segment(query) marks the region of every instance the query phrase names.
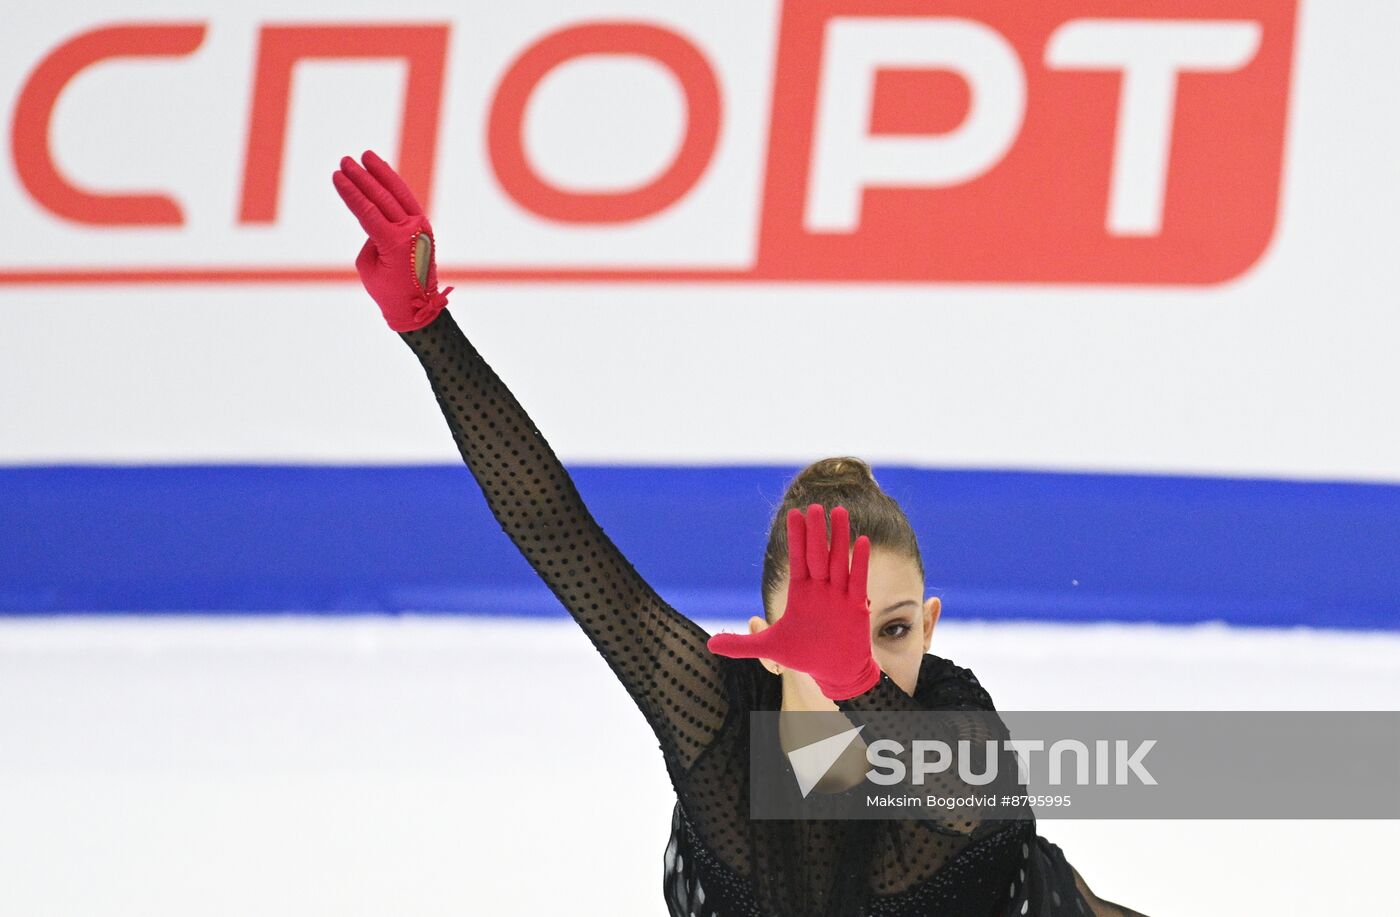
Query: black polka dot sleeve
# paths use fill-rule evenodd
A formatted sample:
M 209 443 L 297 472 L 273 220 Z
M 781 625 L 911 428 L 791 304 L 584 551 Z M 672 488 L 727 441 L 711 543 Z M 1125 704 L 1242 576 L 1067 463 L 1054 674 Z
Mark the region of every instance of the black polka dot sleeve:
M 708 633 L 667 604 L 635 570 L 589 512 L 561 462 L 515 398 L 445 310 L 430 325 L 400 335 L 421 362 L 457 446 L 500 526 L 590 639 L 632 697 L 657 736 L 671 775 L 686 771 L 723 725 L 729 708 L 719 662 L 706 646 Z

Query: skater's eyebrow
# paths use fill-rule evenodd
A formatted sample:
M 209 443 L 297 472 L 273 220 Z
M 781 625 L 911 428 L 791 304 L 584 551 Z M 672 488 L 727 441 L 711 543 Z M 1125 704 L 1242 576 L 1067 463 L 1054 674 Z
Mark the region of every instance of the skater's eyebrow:
M 912 599 L 905 599 L 889 606 L 882 610 L 879 614 L 884 615 L 908 605 L 913 605 L 917 606 L 919 603 Z

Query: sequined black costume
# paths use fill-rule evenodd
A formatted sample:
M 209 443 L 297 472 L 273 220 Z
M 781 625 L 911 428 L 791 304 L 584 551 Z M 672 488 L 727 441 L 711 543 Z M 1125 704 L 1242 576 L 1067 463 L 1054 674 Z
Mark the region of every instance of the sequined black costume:
M 575 619 L 634 700 L 656 735 L 677 799 L 664 860 L 664 897 L 675 917 L 906 915 L 1105 917 L 1135 913 L 1094 898 L 1056 846 L 1037 836 L 1034 819 L 966 824 L 963 831 L 920 820 L 863 821 L 767 821 L 747 817 L 748 711 L 780 708 L 780 680 L 755 661 L 717 657 L 706 648 L 707 633 L 662 600 L 624 557 L 587 510 L 566 471 L 517 401 L 445 311 L 427 327 L 400 335 L 421 360 L 455 441 L 501 527 Z M 849 712 L 915 709 L 991 710 L 991 699 L 970 671 L 937 656 L 925 655 L 913 699 L 885 675 L 869 692 L 838 704 Z

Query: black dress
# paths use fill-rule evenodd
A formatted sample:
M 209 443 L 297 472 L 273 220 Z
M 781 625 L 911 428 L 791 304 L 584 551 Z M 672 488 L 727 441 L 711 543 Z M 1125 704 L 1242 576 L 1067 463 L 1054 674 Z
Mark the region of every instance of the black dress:
M 587 635 L 637 705 L 656 737 L 677 799 L 664 860 L 663 895 L 674 917 L 956 915 L 960 917 L 1068 917 L 1134 914 L 1092 896 L 1056 846 L 1037 835 L 1033 817 L 972 823 L 914 819 L 879 821 L 762 820 L 748 818 L 748 711 L 779 709 L 781 681 L 754 660 L 733 660 L 709 652 L 706 631 L 668 605 L 640 576 L 589 513 L 568 474 L 520 405 L 445 310 L 426 328 L 400 334 L 424 367 L 455 442 L 503 530 Z M 934 655 L 924 656 L 914 698 L 884 675 L 869 692 L 838 704 L 852 717 L 915 709 L 992 710 L 991 699 L 970 671 Z

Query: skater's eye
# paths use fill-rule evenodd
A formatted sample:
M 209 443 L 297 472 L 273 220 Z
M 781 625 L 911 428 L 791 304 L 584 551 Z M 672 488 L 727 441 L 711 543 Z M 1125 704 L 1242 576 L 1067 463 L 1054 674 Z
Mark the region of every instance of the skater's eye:
M 881 630 L 879 635 L 883 638 L 896 639 L 903 638 L 911 632 L 912 628 L 908 622 L 900 621 L 888 622 Z

